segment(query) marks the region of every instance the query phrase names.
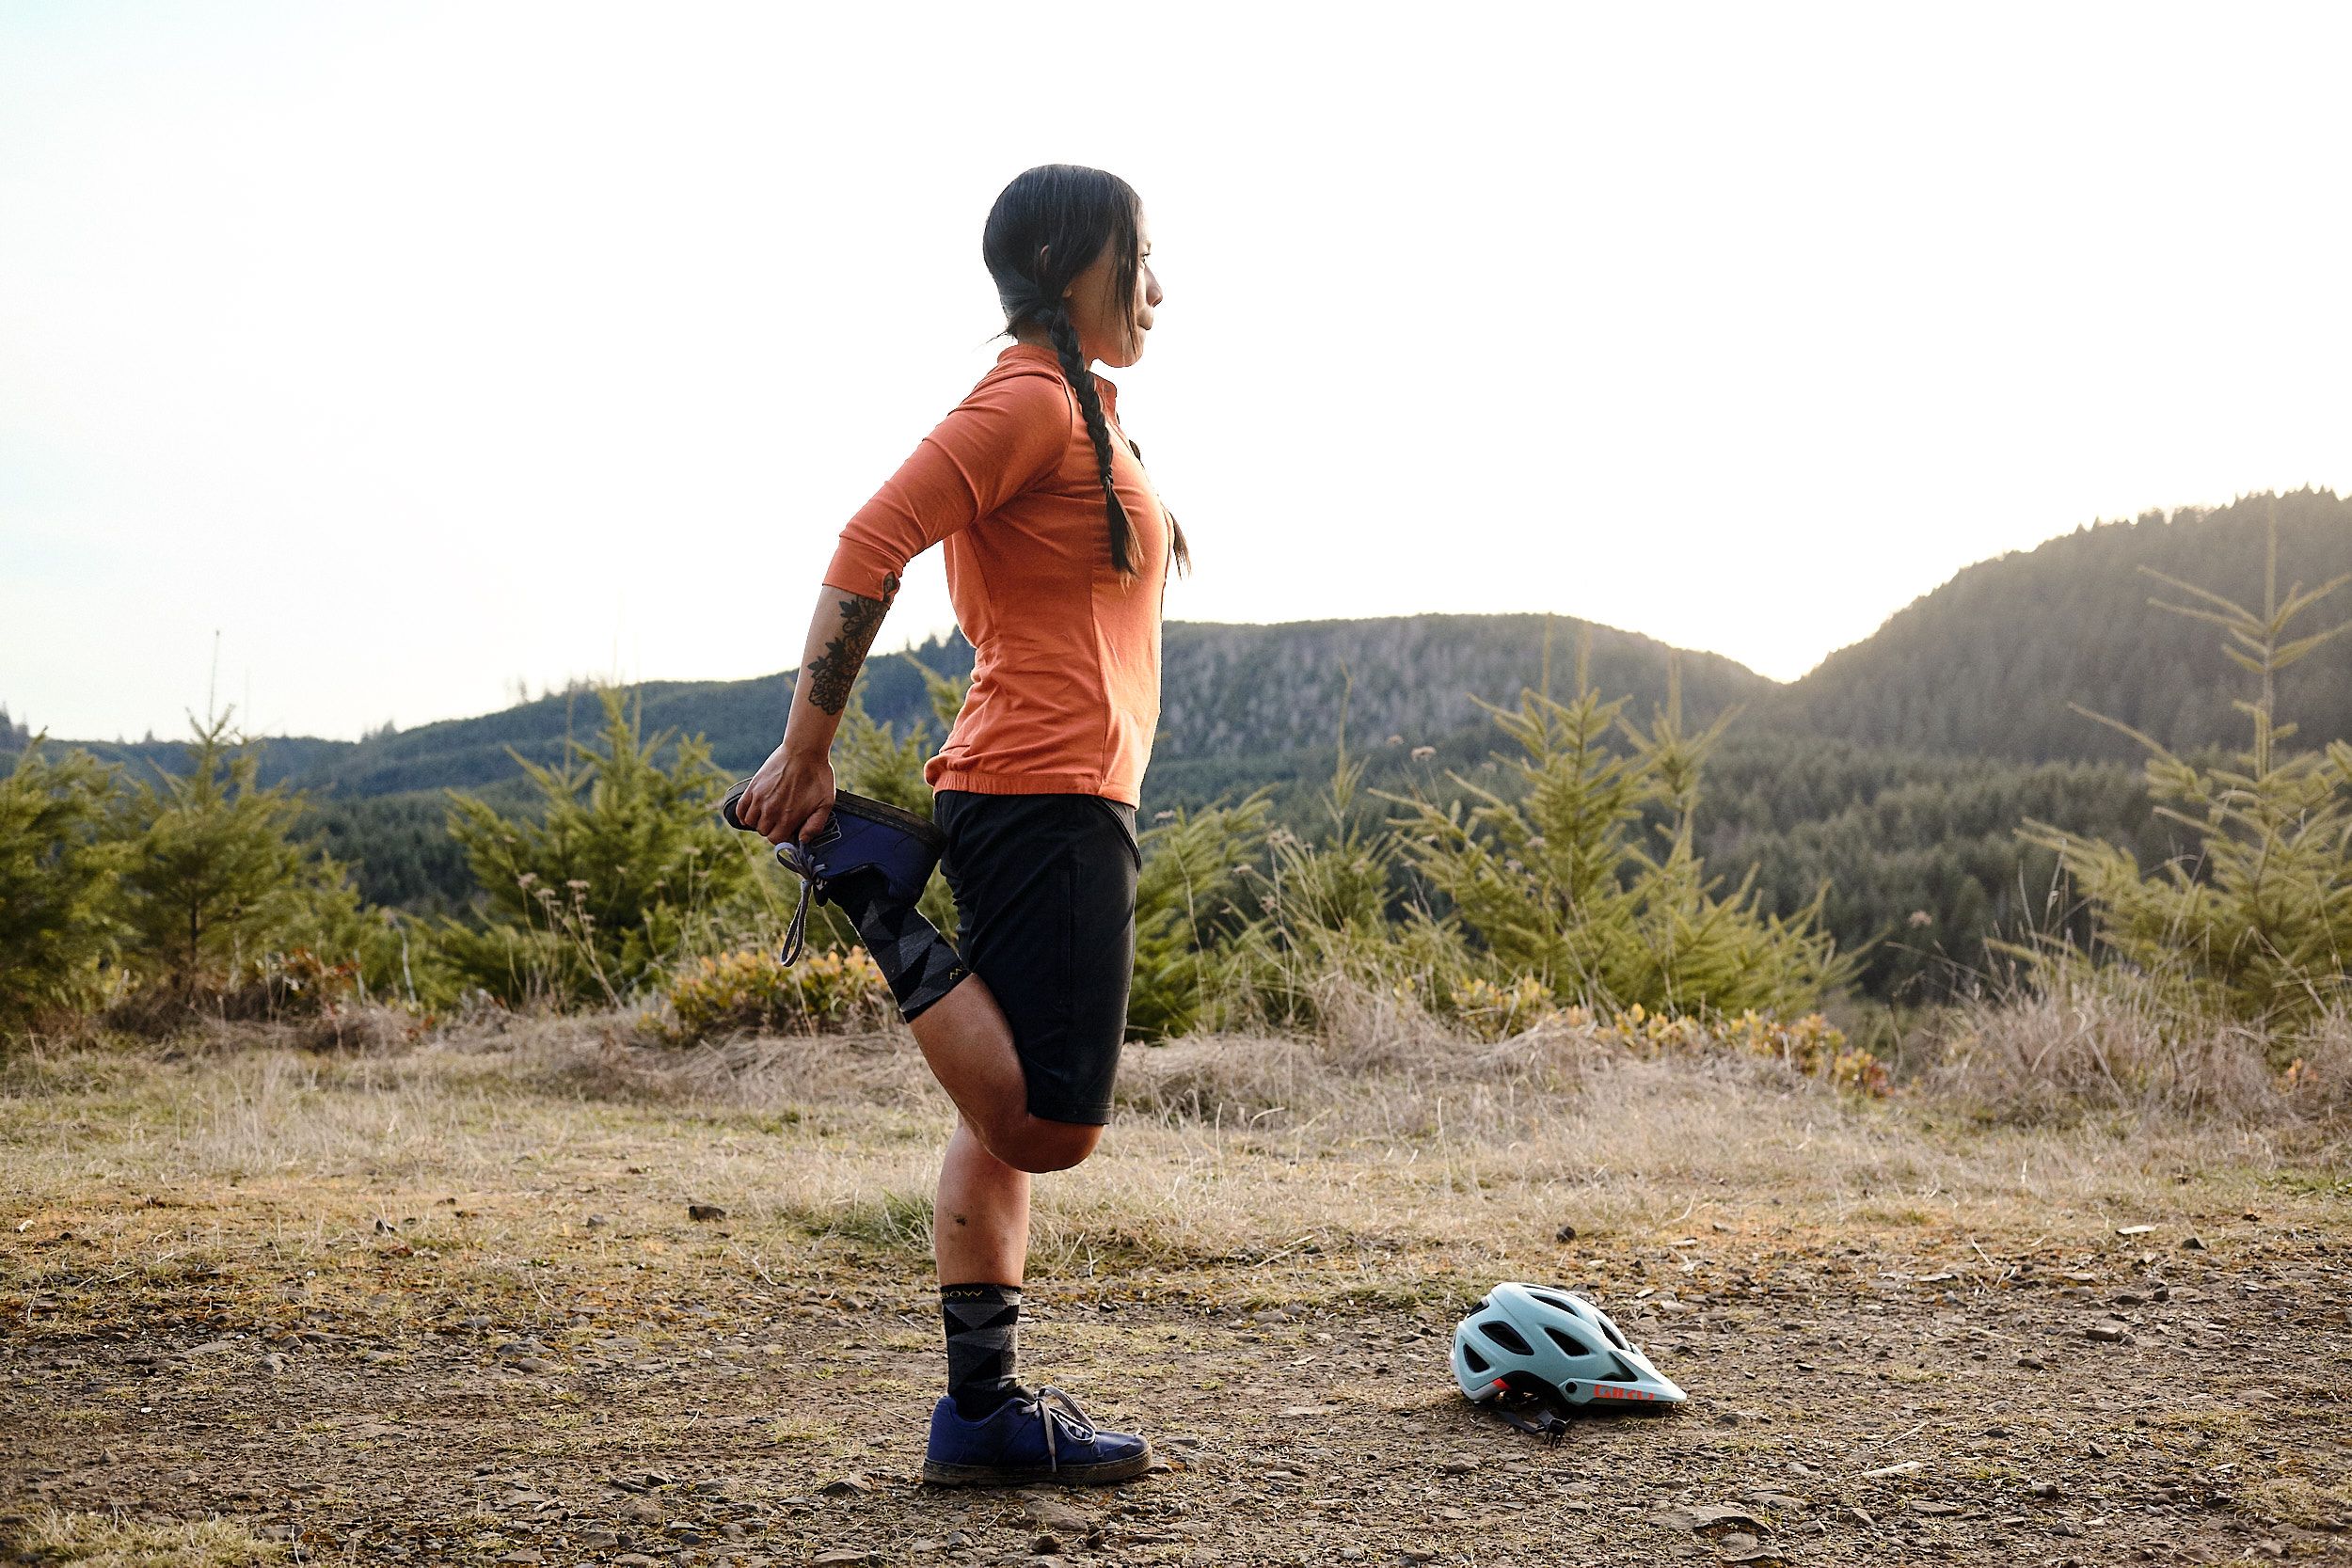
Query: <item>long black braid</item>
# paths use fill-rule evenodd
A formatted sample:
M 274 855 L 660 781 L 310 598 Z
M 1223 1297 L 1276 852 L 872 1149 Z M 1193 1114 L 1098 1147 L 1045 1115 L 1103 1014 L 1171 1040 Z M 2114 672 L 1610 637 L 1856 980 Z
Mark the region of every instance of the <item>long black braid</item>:
M 1087 367 L 1077 332 L 1061 296 L 1071 280 L 1108 245 L 1114 257 L 1111 284 L 1115 298 L 1132 298 L 1136 276 L 1137 198 L 1126 182 L 1104 171 L 1076 166 L 1052 165 L 1030 169 L 1015 179 L 999 197 L 983 233 L 983 252 L 1006 314 L 1008 334 L 1026 323 L 1044 329 L 1083 414 L 1104 498 L 1112 563 L 1122 578 L 1134 576 L 1135 532 L 1113 481 L 1111 434 L 1094 378 Z M 1189 549 L 1182 529 L 1162 508 L 1169 529 L 1168 552 L 1175 566 L 1189 570 Z M 1140 449 L 1129 441 L 1130 451 L 1141 462 Z
M 1076 394 L 1096 460 L 1099 479 L 1104 493 L 1112 562 L 1122 578 L 1133 575 L 1133 528 L 1114 486 L 1110 436 L 1098 388 L 1083 359 L 1078 336 L 1067 309 L 1055 300 L 1037 318 L 1047 329 L 1065 375 Z

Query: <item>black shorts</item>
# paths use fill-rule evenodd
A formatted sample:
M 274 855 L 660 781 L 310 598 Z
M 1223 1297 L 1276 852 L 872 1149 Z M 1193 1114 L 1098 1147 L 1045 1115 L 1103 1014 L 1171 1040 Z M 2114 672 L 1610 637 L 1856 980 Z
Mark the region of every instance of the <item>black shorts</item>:
M 934 820 L 947 840 L 941 868 L 957 902 L 959 947 L 964 963 L 985 981 L 1009 1022 L 1026 1083 L 1027 1112 L 1041 1119 L 1106 1125 L 1124 1030 L 1135 953 L 1135 899 L 1140 863 L 1133 806 L 1085 794 L 1001 795 L 943 789 L 935 793 Z

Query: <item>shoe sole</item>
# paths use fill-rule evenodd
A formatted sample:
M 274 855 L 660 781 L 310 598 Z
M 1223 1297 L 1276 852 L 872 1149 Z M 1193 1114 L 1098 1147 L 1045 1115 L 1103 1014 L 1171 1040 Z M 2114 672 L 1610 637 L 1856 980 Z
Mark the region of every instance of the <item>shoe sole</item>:
M 1041 1484 L 1087 1485 L 1111 1484 L 1135 1478 L 1147 1472 L 1156 1456 L 1149 1447 L 1131 1458 L 1089 1465 L 1016 1467 L 954 1465 L 926 1460 L 920 1477 L 925 1484 L 948 1487 L 979 1486 L 1022 1486 Z

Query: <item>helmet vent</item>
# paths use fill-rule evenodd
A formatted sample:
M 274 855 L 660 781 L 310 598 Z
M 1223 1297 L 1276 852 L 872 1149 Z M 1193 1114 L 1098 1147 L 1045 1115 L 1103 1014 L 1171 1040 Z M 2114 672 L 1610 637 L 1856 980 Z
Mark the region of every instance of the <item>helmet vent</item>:
M 1560 1350 L 1573 1357 L 1585 1357 L 1595 1353 L 1581 1341 L 1556 1327 L 1547 1325 L 1545 1332 Z
M 1516 1354 L 1524 1356 L 1533 1354 L 1533 1348 L 1519 1332 L 1509 1323 L 1489 1321 L 1479 1324 L 1481 1332 L 1490 1340 Z
M 1604 1318 L 1600 1323 L 1600 1327 L 1612 1344 L 1621 1350 L 1629 1348 L 1624 1338 L 1612 1323 Z
M 1623 1383 L 1632 1383 L 1640 1381 L 1639 1375 L 1620 1357 L 1613 1355 L 1609 1358 L 1617 1370 L 1613 1372 L 1599 1380 Z
M 1465 1360 L 1473 1371 L 1483 1373 L 1492 1370 L 1491 1364 L 1470 1344 L 1466 1341 L 1461 1348 Z
M 1539 1290 L 1528 1291 L 1533 1299 L 1561 1310 L 1575 1314 L 1577 1310 L 1569 1301 L 1558 1294 L 1549 1291 Z

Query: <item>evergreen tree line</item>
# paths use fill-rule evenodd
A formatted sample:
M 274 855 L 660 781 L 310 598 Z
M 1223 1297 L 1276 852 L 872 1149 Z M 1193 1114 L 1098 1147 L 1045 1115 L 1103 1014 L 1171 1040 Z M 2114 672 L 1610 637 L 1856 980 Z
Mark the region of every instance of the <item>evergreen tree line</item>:
M 1478 1028 L 1508 1029 L 1560 1007 L 1786 1020 L 1864 980 L 1886 994 L 1920 993 L 2010 961 L 2056 985 L 2130 977 L 2176 1010 L 2248 1022 L 2281 1039 L 2342 1010 L 2352 927 L 2352 744 L 2332 736 L 2307 746 L 2281 709 L 2299 672 L 2342 653 L 2346 626 L 2299 626 L 2351 573 L 2311 587 L 2281 578 L 2281 530 L 2267 530 L 2258 594 L 2243 600 L 2153 571 L 2152 607 L 2225 637 L 2248 744 L 2188 753 L 2113 715 L 2074 710 L 2142 749 L 2140 774 L 2096 763 L 2018 767 L 1757 736 L 1728 745 L 1736 709 L 1687 716 L 1676 660 L 1645 718 L 1630 694 L 1604 699 L 1592 681 L 1594 637 L 1581 634 L 1567 682 L 1480 706 L 1489 727 L 1415 744 L 1398 731 L 1351 741 L 1354 680 L 1340 670 L 1327 770 L 1185 801 L 1182 790 L 1229 784 L 1217 758 L 1172 762 L 1173 803 L 1148 811 L 1134 1024 L 1143 1034 L 1241 1023 L 1313 1024 L 1339 978 Z M 750 958 L 780 930 L 793 891 L 755 842 L 719 827 L 712 807 L 731 777 L 701 737 L 644 730 L 644 696 L 596 689 L 601 727 L 549 764 L 509 751 L 519 775 L 495 792 L 443 791 L 437 832 L 415 798 L 325 809 L 261 775 L 261 755 L 219 720 L 197 726 L 184 767 L 140 777 L 33 736 L 0 786 L 0 1013 L 15 1024 L 100 1008 L 120 1019 L 194 1008 L 284 1012 L 373 997 L 415 1007 L 645 1006 L 710 1026 L 836 1021 L 882 994 L 845 927 L 820 919 L 832 958 L 793 973 Z M 907 660 L 878 663 L 844 722 L 835 766 L 845 786 L 928 812 L 922 765 L 963 696 L 964 681 Z M 917 679 L 930 713 L 902 725 L 872 717 L 863 693 Z M 379 844 L 377 899 L 350 874 Z M 935 883 L 926 908 L 951 927 L 951 905 Z
M 1826 882 L 1821 919 L 1842 951 L 1863 955 L 1855 985 L 1873 999 L 1932 1001 L 1985 974 L 1987 939 L 2064 923 L 2070 915 L 2054 893 L 2055 854 L 2020 839 L 2015 829 L 2027 816 L 2126 845 L 2142 863 L 2155 863 L 2180 847 L 2179 831 L 2153 816 L 2143 778 L 2119 764 L 2016 764 L 1740 734 L 1738 719 L 1714 753 L 1694 825 L 1705 859 L 1735 879 L 1754 870 L 1761 907 L 1783 916 L 1804 909 Z M 443 796 L 421 793 L 375 799 L 310 799 L 299 832 L 349 867 L 363 899 L 421 915 L 457 912 L 479 889 L 461 845 L 446 832 Z M 1339 758 L 1333 745 L 1266 757 L 1154 764 L 1141 810 L 1144 821 L 1264 792 L 1268 825 L 1311 837 L 1322 822 L 1320 797 Z M 1449 773 L 1502 785 L 1491 722 L 1420 749 L 1372 741 L 1356 758 L 1366 788 L 1459 799 Z M 531 809 L 519 779 L 479 794 L 518 811 Z
M 1678 658 L 1684 711 L 1698 724 L 1738 706 L 1731 745 L 1789 736 L 1890 756 L 1994 758 L 2010 762 L 2140 761 L 2138 743 L 2072 710 L 2080 703 L 2185 755 L 2232 747 L 2241 732 L 2233 671 L 2212 658 L 2201 628 L 2150 605 L 2143 566 L 2248 604 L 2259 598 L 2265 531 L 2275 513 L 2280 582 L 2317 583 L 2352 567 L 2352 500 L 2311 490 L 2088 527 L 2033 549 L 1974 564 L 1792 685 L 1781 687 L 1719 656 L 1687 653 L 1610 627 L 1537 615 L 1424 616 L 1254 626 L 1171 623 L 1165 633 L 1163 713 L 1153 773 L 1167 776 L 1162 806 L 1278 781 L 1288 758 L 1307 783 L 1328 768 L 1339 693 L 1344 689 L 1368 756 L 1391 734 L 1408 750 L 1465 743 L 1481 755 L 1493 743 L 1477 702 L 1514 703 L 1522 687 L 1547 690 L 1546 654 L 1588 640 L 1593 684 L 1646 712 L 1664 699 L 1669 656 Z M 592 683 L 578 683 L 496 714 L 372 733 L 359 743 L 276 737 L 262 754 L 260 780 L 344 800 L 453 788 L 492 790 L 516 778 L 511 752 L 552 766 L 599 722 Z M 748 773 L 772 745 L 791 677 L 780 673 L 741 682 L 643 682 L 628 693 L 649 729 L 704 737 L 721 768 Z M 2276 714 L 2312 739 L 2352 736 L 2352 646 L 2337 643 L 2278 673 Z M 961 679 L 971 671 L 971 647 L 952 635 L 872 667 L 866 702 L 875 720 L 904 732 L 931 713 L 926 674 Z M 95 757 L 147 771 L 182 767 L 181 746 L 82 743 Z M 24 744 L 22 721 L 0 724 L 0 753 L 13 755 Z
M 96 1009 L 121 1022 L 205 1011 L 303 1014 L 376 999 L 424 1010 L 460 1005 L 560 1007 L 667 1005 L 673 1017 L 744 1022 L 733 991 L 741 990 L 765 1025 L 879 1005 L 883 990 L 830 911 L 816 923 L 832 960 L 796 971 L 743 959 L 781 932 L 795 887 L 771 865 L 765 844 L 720 827 L 713 807 L 729 780 L 699 739 L 646 734 L 621 692 L 601 690 L 602 732 L 553 768 L 517 757 L 531 798 L 516 806 L 448 791 L 441 830 L 462 853 L 476 891 L 453 914 L 364 905 L 343 862 L 295 836 L 299 792 L 259 783 L 258 756 L 220 719 L 198 727 L 185 771 L 130 781 L 83 752 L 26 748 L 0 790 L 0 889 L 8 895 L 0 957 L 0 1013 L 18 1027 Z M 1804 1012 L 1851 977 L 1810 910 L 1782 919 L 1706 873 L 1693 838 L 1700 762 L 1722 730 L 1687 733 L 1675 702 L 1640 726 L 1581 682 L 1569 703 L 1530 692 L 1492 718 L 1515 749 L 1497 788 L 1458 777 L 1448 799 L 1385 792 L 1375 813 L 1361 760 L 1341 755 L 1321 800 L 1327 830 L 1311 840 L 1271 823 L 1265 791 L 1194 812 L 1171 808 L 1146 829 L 1135 1027 L 1154 1035 L 1247 1020 L 1280 1026 L 1312 1022 L 1338 975 L 1469 1019 L 1517 1019 L 1539 1001 L 1677 1011 Z M 930 727 L 883 725 L 854 702 L 842 728 L 835 767 L 847 786 L 928 813 Z M 414 812 L 384 816 L 376 831 L 414 851 L 426 836 Z M 962 681 L 928 677 L 940 728 L 963 697 Z M 925 907 L 952 931 L 953 905 L 935 879 Z

